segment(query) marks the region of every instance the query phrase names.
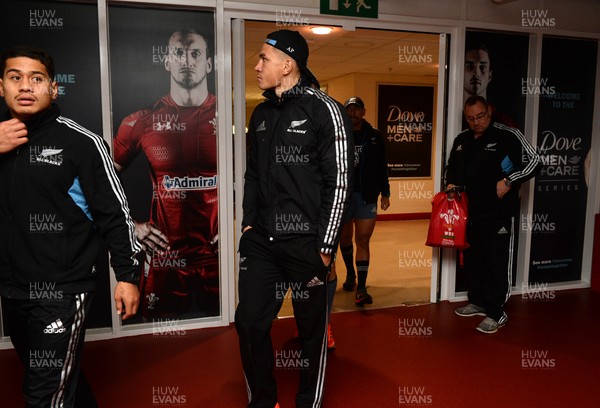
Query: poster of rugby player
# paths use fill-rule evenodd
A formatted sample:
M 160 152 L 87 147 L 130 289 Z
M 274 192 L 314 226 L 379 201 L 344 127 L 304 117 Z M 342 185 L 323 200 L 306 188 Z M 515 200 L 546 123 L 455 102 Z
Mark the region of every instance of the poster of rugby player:
M 136 224 L 136 234 L 145 249 L 140 308 L 142 321 L 167 318 L 185 319 L 219 315 L 218 211 L 217 172 L 216 98 L 214 94 L 214 16 L 213 12 L 148 9 L 111 5 L 109 9 L 109 25 L 114 128 L 114 162 L 123 179 L 123 183 Z M 150 179 L 150 192 L 146 191 Z
M 517 128 L 523 131 L 525 122 L 525 111 L 527 99 L 522 93 L 523 81 L 527 79 L 529 40 L 529 35 L 471 30 L 466 31 L 463 102 L 471 96 L 478 95 L 486 98 L 492 109 L 493 120 L 511 127 Z M 468 127 L 463 116 L 463 130 Z

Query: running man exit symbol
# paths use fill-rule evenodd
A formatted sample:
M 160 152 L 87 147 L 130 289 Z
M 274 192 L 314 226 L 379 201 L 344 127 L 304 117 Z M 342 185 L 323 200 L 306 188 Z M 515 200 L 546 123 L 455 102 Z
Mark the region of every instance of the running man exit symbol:
M 320 10 L 321 14 L 328 14 L 369 18 L 378 18 L 378 0 L 320 0 Z

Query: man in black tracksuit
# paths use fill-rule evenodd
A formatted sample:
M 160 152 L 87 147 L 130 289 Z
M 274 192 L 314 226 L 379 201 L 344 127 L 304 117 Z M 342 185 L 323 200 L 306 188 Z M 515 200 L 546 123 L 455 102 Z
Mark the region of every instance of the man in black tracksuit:
M 487 316 L 476 329 L 482 333 L 493 333 L 506 324 L 507 316 L 502 307 L 510 296 L 516 220 L 520 209 L 519 187 L 522 183 L 531 178 L 540 170 L 540 157 L 519 130 L 492 121 L 490 107 L 482 96 L 472 96 L 465 101 L 464 112 L 469 128 L 456 137 L 446 168 L 446 187 L 465 186 L 468 197 L 468 217 L 467 240 L 470 247 L 464 251 L 464 266 L 468 280 L 468 305 L 457 308 L 455 312 L 460 316 Z
M 113 167 L 113 162 L 103 139 L 61 115 L 58 106 L 54 102 L 58 90 L 51 57 L 42 50 L 22 46 L 5 51 L 0 60 L 1 73 L 0 93 L 4 98 L 9 111 L 0 117 L 0 146 L 12 146 L 0 151 L 0 294 L 11 340 L 25 368 L 23 392 L 28 407 L 95 407 L 96 402 L 92 392 L 80 371 L 80 365 L 86 321 L 97 279 L 95 265 L 102 238 L 111 251 L 111 261 L 118 282 L 114 294 L 118 313 L 125 319 L 135 314 L 139 300 L 137 254 L 141 248 L 136 239 L 125 196 Z
M 270 34 L 262 47 L 256 69 L 259 86 L 267 99 L 254 110 L 248 129 L 248 152 L 243 205 L 243 234 L 240 240 L 239 302 L 235 320 L 240 342 L 241 357 L 248 388 L 248 407 L 277 408 L 277 391 L 273 367 L 300 369 L 300 384 L 296 399 L 296 407 L 321 407 L 327 350 L 326 344 L 327 310 L 326 283 L 333 252 L 337 244 L 344 211 L 348 201 L 354 156 L 350 121 L 342 105 L 314 87 L 318 82 L 306 66 L 309 46 L 297 31 L 281 30 Z M 270 330 L 276 310 L 289 287 L 301 345 L 301 356 L 291 350 L 276 350 L 274 359 Z
M 346 278 L 342 288 L 347 291 L 352 291 L 356 284 L 355 304 L 360 306 L 373 303 L 371 295 L 367 293 L 366 284 L 370 261 L 370 240 L 375 228 L 377 213 L 377 201 L 381 194 L 381 210 L 386 211 L 390 205 L 390 187 L 387 171 L 387 162 L 383 135 L 363 118 L 366 112 L 364 103 L 360 97 L 351 97 L 344 104 L 350 117 L 353 129 L 355 152 L 357 160 L 354 177 L 354 188 L 348 213 L 341 234 L 340 249 L 346 268 Z M 356 244 L 356 271 L 354 267 L 353 239 Z

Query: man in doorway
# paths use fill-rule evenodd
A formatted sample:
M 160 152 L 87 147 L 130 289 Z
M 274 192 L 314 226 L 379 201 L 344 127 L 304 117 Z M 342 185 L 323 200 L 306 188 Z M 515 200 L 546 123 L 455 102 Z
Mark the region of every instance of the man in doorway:
M 23 392 L 27 407 L 97 407 L 95 397 L 80 369 L 87 318 L 97 284 L 96 262 L 102 241 L 109 249 L 117 283 L 114 294 L 118 314 L 125 320 L 136 313 L 139 301 L 139 267 L 136 257 L 142 247 L 136 239 L 126 200 L 104 140 L 61 114 L 59 107 L 55 102 L 58 92 L 53 59 L 46 51 L 28 46 L 19 46 L 3 52 L 0 58 L 0 92 L 9 110 L 0 116 L 0 142 L 0 147 L 0 208 L 0 292 L 11 341 L 25 369 Z
M 353 96 L 344 103 L 352 124 L 356 162 L 351 203 L 345 218 L 340 240 L 340 249 L 347 271 L 343 289 L 347 291 L 353 291 L 356 285 L 355 303 L 359 306 L 373 303 L 371 295 L 367 292 L 366 283 L 369 270 L 370 258 L 370 240 L 374 230 L 376 222 L 378 198 L 381 194 L 381 210 L 386 211 L 390 205 L 390 187 L 388 177 L 384 141 L 382 134 L 363 118 L 366 112 L 364 103 L 360 97 Z M 354 265 L 353 239 L 356 244 L 356 271 Z
M 114 142 L 115 165 L 120 172 L 128 167 L 139 153 L 143 152 L 148 159 L 153 187 L 153 193 L 150 220 L 136 223 L 136 234 L 146 250 L 147 262 L 143 285 L 142 314 L 145 318 L 164 317 L 187 317 L 185 313 L 190 312 L 190 317 L 217 315 L 219 310 L 218 225 L 216 111 L 216 97 L 208 91 L 207 76 L 214 68 L 207 36 L 193 27 L 184 27 L 173 32 L 168 41 L 168 54 L 163 66 L 170 75 L 170 91 L 150 107 L 131 114 L 122 121 Z
M 235 322 L 239 338 L 241 356 L 248 392 L 248 407 L 278 408 L 276 383 L 273 371 L 275 362 L 270 334 L 273 319 L 278 306 L 277 293 L 282 288 L 293 287 L 292 299 L 301 348 L 302 366 L 296 404 L 298 408 L 319 408 L 322 403 L 327 353 L 327 299 L 326 284 L 334 250 L 338 242 L 343 214 L 347 205 L 353 168 L 353 150 L 350 121 L 342 105 L 312 85 L 318 82 L 307 66 L 309 51 L 307 42 L 297 31 L 279 30 L 269 34 L 262 45 L 256 70 L 258 83 L 266 99 L 253 112 L 248 128 L 248 144 L 243 203 L 243 233 L 240 239 L 239 303 L 236 311 Z
M 454 141 L 445 172 L 446 185 L 449 190 L 457 186 L 464 186 L 468 195 L 468 207 L 469 221 L 467 229 L 467 240 L 470 246 L 464 252 L 464 267 L 468 280 L 468 304 L 455 310 L 457 315 L 465 317 L 478 315 L 486 317 L 477 327 L 478 331 L 488 334 L 493 333 L 506 324 L 508 317 L 502 308 L 510 296 L 516 219 L 520 209 L 519 189 L 522 183 L 535 176 L 541 166 L 540 157 L 518 129 L 511 128 L 493 121 L 489 104 L 482 96 L 474 96 L 467 99 L 464 106 L 464 112 L 469 128 L 458 135 Z

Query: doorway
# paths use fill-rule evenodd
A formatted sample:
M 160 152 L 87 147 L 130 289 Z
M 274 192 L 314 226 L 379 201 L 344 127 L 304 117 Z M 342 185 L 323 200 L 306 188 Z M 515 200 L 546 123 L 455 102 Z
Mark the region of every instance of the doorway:
M 380 308 L 427 303 L 437 300 L 438 268 L 437 251 L 425 245 L 432 195 L 439 188 L 442 134 L 443 110 L 438 108 L 439 95 L 443 95 L 445 74 L 440 74 L 439 61 L 445 61 L 445 35 L 439 34 L 360 28 L 349 30 L 333 26 L 330 35 L 314 34 L 310 25 L 283 27 L 272 22 L 246 20 L 238 23 L 244 45 L 239 50 L 244 56 L 243 64 L 235 65 L 236 50 L 234 45 L 234 69 L 239 66 L 245 77 L 233 85 L 243 86 L 244 107 L 234 104 L 234 111 L 244 116 L 244 125 L 248 121 L 255 107 L 263 101 L 262 91 L 258 88 L 254 68 L 258 60 L 258 53 L 268 33 L 285 28 L 299 31 L 307 40 L 310 50 L 308 65 L 319 80 L 322 90 L 342 103 L 351 96 L 359 96 L 364 100 L 366 109 L 365 119 L 375 127 L 379 128 L 390 143 L 398 143 L 393 147 L 403 150 L 411 137 L 405 137 L 399 127 L 382 124 L 382 117 L 391 117 L 388 105 L 383 106 L 380 91 L 383 86 L 397 86 L 400 92 L 426 87 L 432 90 L 429 105 L 431 118 L 429 135 L 420 134 L 420 139 L 430 138 L 425 147 L 425 157 L 414 157 L 412 161 L 420 163 L 418 172 L 412 172 L 403 165 L 408 159 L 396 160 L 404 173 L 397 170 L 389 172 L 391 192 L 390 208 L 384 212 L 378 207 L 378 219 L 370 246 L 371 257 L 367 287 L 375 302 L 366 308 Z M 338 284 L 332 312 L 359 310 L 354 303 L 354 292 L 343 292 L 342 285 L 347 273 L 339 251 L 337 264 Z M 245 151 L 243 134 L 235 134 L 236 153 Z M 292 316 L 291 302 L 286 298 L 279 317 Z M 410 106 L 394 106 L 411 113 Z M 243 174 L 244 160 L 240 159 L 242 172 L 236 170 L 236 174 Z M 235 185 L 240 187 L 235 199 L 242 194 L 241 182 Z M 236 218 L 241 219 L 241 213 L 236 213 Z M 234 20 L 234 44 L 236 24 Z

